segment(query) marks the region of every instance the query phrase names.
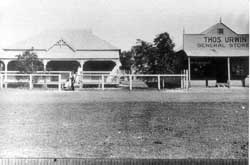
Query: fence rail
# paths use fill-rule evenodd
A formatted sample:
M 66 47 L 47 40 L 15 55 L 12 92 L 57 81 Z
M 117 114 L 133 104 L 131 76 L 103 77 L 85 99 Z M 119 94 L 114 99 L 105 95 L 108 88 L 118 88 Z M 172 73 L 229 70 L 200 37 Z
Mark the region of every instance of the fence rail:
M 113 75 L 109 74 L 89 73 L 83 73 L 76 75 L 75 80 L 76 78 L 75 85 L 81 88 L 93 85 L 103 90 L 109 86 L 114 86 L 122 88 L 127 88 L 130 90 L 141 88 L 150 89 L 157 89 L 159 90 L 169 88 L 175 88 L 188 89 L 188 72 L 184 71 L 183 73 L 179 74 L 117 74 Z M 63 87 L 67 88 L 66 86 L 70 87 L 70 72 L 59 71 L 47 72 L 40 72 L 33 74 L 25 74 L 15 73 L 15 71 L 10 72 L 0 72 L 0 88 L 3 88 L 3 86 L 8 87 L 8 84 L 18 83 L 20 84 L 24 83 L 29 84 L 29 88 L 32 89 L 34 85 L 57 85 L 59 90 Z M 66 73 L 69 74 L 66 79 L 62 78 L 62 74 Z
M 66 81 L 70 76 L 71 78 L 72 72 L 70 71 L 36 71 L 35 75 L 36 74 L 60 74 L 61 76 L 62 81 Z M 13 74 L 20 74 L 20 72 L 18 71 L 10 71 L 4 72 L 6 71 L 0 71 L 0 74 L 5 74 L 3 75 L 8 74 L 6 75 Z
M 170 84 L 169 83 L 171 80 L 173 84 L 175 83 L 179 84 L 179 88 L 183 89 L 187 89 L 188 87 L 188 72 L 184 70 L 182 74 L 117 74 L 113 75 L 99 74 L 84 73 L 76 76 L 77 77 L 78 85 L 81 87 L 85 85 L 90 85 L 88 84 L 96 85 L 103 90 L 104 90 L 106 85 L 116 85 L 122 87 L 128 87 L 130 91 L 134 89 L 132 88 L 137 88 L 139 85 L 142 89 L 143 87 L 148 88 L 156 88 L 159 90 L 166 88 L 166 84 Z
M 4 74 L 6 75 L 0 74 L 0 88 L 3 88 L 3 84 L 5 88 L 8 88 L 8 85 L 13 83 L 19 85 L 25 83 L 27 86 L 28 84 L 29 89 L 33 89 L 34 85 L 55 85 L 57 86 L 59 91 L 61 90 L 61 85 L 62 83 L 60 74 L 16 74 L 14 73 L 10 74 Z

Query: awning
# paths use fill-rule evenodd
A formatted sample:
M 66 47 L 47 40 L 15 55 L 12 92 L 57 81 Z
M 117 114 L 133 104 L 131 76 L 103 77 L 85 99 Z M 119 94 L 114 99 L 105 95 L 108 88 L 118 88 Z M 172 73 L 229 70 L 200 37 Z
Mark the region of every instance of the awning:
M 242 50 L 222 50 L 208 49 L 206 50 L 185 50 L 185 51 L 187 55 L 187 56 L 192 57 L 249 57 L 249 51 L 248 49 Z

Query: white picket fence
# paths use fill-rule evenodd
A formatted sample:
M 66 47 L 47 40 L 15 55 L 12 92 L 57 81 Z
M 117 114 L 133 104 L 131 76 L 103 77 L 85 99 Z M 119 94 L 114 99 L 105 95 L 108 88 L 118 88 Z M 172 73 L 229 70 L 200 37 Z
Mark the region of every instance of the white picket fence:
M 80 89 L 87 85 L 97 85 L 97 87 L 103 90 L 108 86 L 124 87 L 132 90 L 138 88 L 135 82 L 139 82 L 142 84 L 154 84 L 153 88 L 157 88 L 158 90 L 165 89 L 165 85 L 174 79 L 174 83 L 179 83 L 179 88 L 184 89 L 188 89 L 188 73 L 186 69 L 182 74 L 120 74 L 112 75 L 104 73 L 103 74 L 87 72 L 84 72 L 76 76 L 76 81 L 75 86 L 79 86 Z M 0 89 L 4 87 L 8 89 L 8 84 L 19 83 L 24 83 L 29 84 L 29 89 L 33 89 L 34 85 L 57 85 L 59 91 L 67 81 L 70 81 L 71 73 L 63 71 L 54 71 L 55 74 L 50 74 L 53 72 L 44 73 L 44 72 L 33 74 L 21 74 L 14 72 L 9 72 L 5 73 L 0 71 Z M 69 75 L 62 79 L 62 74 L 66 74 L 65 73 Z M 150 86 L 146 88 L 151 88 Z
M 36 71 L 35 75 L 36 74 L 61 74 L 62 81 L 66 81 L 69 77 L 71 77 L 72 72 L 70 71 Z M 7 74 L 18 74 L 21 72 L 17 71 L 7 71 Z M 5 71 L 0 71 L 0 74 L 5 74 Z
M 131 90 L 136 86 L 132 83 L 135 83 L 134 80 L 141 80 L 141 82 L 146 82 L 148 78 L 149 79 L 152 79 L 154 83 L 157 82 L 157 86 L 158 90 L 164 89 L 164 86 L 166 79 L 173 78 L 177 78 L 179 82 L 180 86 L 180 88 L 184 89 L 188 89 L 188 73 L 186 69 L 182 74 L 118 74 L 114 75 L 102 74 L 94 74 L 86 73 L 78 75 L 77 76 L 78 84 L 81 89 L 84 85 L 96 85 L 103 90 L 104 90 L 106 85 L 113 85 L 122 86 L 122 84 L 122 80 L 127 80 L 125 81 L 129 83 L 124 85 L 123 86 L 126 86 Z
M 2 87 L 8 88 L 8 85 L 11 84 L 15 83 L 16 84 L 28 84 L 29 89 L 33 89 L 34 85 L 46 85 L 44 86 L 51 85 L 55 85 L 57 86 L 59 91 L 61 91 L 62 86 L 61 88 L 62 83 L 61 74 L 19 74 L 14 73 L 10 74 L 0 74 L 0 89 L 4 88 Z

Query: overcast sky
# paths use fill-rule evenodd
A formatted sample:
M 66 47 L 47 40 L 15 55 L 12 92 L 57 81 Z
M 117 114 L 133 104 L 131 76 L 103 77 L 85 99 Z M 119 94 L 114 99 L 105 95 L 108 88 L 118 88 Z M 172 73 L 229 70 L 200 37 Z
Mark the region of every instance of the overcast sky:
M 162 32 L 168 32 L 176 44 L 176 48 L 180 48 L 182 44 L 182 33 L 184 26 L 186 33 L 199 33 L 214 24 L 218 22 L 220 17 L 222 17 L 222 21 L 238 33 L 248 33 L 249 18 L 248 9 L 249 5 L 248 0 L 1 0 L 0 5 L 0 46 L 3 47 L 24 39 L 29 37 L 44 30 L 51 29 L 92 29 L 93 33 L 101 38 L 110 42 L 110 43 L 123 50 L 128 50 L 135 43 L 138 38 L 151 42 L 156 35 Z

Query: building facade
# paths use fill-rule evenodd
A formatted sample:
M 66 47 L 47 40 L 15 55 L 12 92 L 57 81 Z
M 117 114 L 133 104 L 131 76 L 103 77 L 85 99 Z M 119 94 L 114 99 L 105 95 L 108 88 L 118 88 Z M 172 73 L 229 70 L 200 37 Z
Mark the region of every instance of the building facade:
M 0 56 L 1 70 L 8 71 L 16 71 L 17 69 L 15 63 L 17 58 L 16 56 L 23 53 L 24 51 L 32 49 L 38 56 L 42 63 L 44 71 L 77 71 L 79 68 L 83 71 L 104 71 L 108 72 L 113 73 L 119 70 L 120 64 L 119 56 L 120 50 L 109 43 L 101 39 L 95 35 L 91 31 L 81 30 L 72 30 L 56 31 L 50 30 L 39 34 L 26 40 L 5 48 L 0 52 Z
M 197 34 L 183 34 L 183 48 L 188 58 L 189 82 L 190 86 L 195 85 L 199 85 L 214 86 L 219 84 L 223 84 L 229 86 L 245 86 L 245 79 L 249 73 L 249 34 L 239 34 L 235 32 L 230 28 L 223 23 L 222 23 L 220 19 L 220 22 L 212 26 L 201 33 Z

